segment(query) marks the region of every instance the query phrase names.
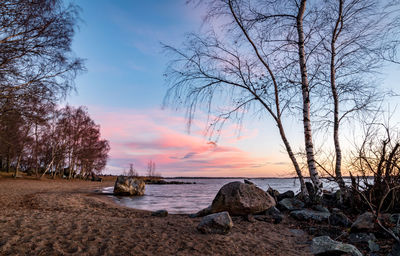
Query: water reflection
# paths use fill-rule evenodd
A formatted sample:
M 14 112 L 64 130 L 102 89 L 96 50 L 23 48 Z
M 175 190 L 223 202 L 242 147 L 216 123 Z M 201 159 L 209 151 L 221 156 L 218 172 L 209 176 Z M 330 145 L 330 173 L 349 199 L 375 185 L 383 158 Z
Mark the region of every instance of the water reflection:
M 141 197 L 113 197 L 118 204 L 133 208 L 153 211 L 162 209 L 166 209 L 169 213 L 180 214 L 194 213 L 210 205 L 216 194 L 223 185 L 233 181 L 243 181 L 243 179 L 179 179 L 179 181 L 190 182 L 196 182 L 196 184 L 170 185 L 146 185 L 145 195 Z M 251 179 L 252 182 L 262 189 L 267 190 L 270 186 L 280 192 L 284 192 L 288 190 L 292 190 L 296 193 L 299 192 L 299 183 L 297 179 Z M 323 185 L 325 189 L 332 189 L 335 185 L 331 183 Z M 102 191 L 109 193 L 113 192 L 113 187 L 109 187 Z

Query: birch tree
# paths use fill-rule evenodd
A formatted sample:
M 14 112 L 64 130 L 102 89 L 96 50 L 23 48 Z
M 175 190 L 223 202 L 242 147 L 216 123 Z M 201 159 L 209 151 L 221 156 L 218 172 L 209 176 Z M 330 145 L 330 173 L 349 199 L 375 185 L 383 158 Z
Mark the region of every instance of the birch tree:
M 344 120 L 360 112 L 371 112 L 375 104 L 383 99 L 384 93 L 378 87 L 379 83 L 375 77 L 379 75 L 379 70 L 387 59 L 392 61 L 400 45 L 397 40 L 400 30 L 398 24 L 400 3 L 394 1 L 385 2 L 366 0 L 334 0 L 326 2 L 321 11 L 323 19 L 320 34 L 322 41 L 322 61 L 325 68 L 321 69 L 322 79 L 321 84 L 328 84 L 326 89 L 330 88 L 329 100 L 333 104 L 326 111 L 332 114 L 333 137 L 335 152 L 335 162 L 334 171 L 336 181 L 341 189 L 346 188 L 342 175 L 342 150 L 340 144 L 340 127 Z
M 166 97 L 167 102 L 187 106 L 189 123 L 197 108 L 204 104 L 210 113 L 222 109 L 210 125 L 211 129 L 219 131 L 226 120 L 231 119 L 242 120 L 244 113 L 251 111 L 267 113 L 277 125 L 279 133 L 289 157 L 300 180 L 303 195 L 308 196 L 304 183 L 303 176 L 295 155 L 286 135 L 283 117 L 296 106 L 300 106 L 302 113 L 305 147 L 309 173 L 314 185 L 317 197 L 322 196 L 322 185 L 315 164 L 310 113 L 310 80 L 307 62 L 313 50 L 319 42 L 309 41 L 316 25 L 317 16 L 312 7 L 309 12 L 305 1 L 292 1 L 284 3 L 280 1 L 243 1 L 228 0 L 224 1 L 210 1 L 208 20 L 218 17 L 223 20 L 228 20 L 217 32 L 213 30 L 205 35 L 192 35 L 188 37 L 185 48 L 181 50 L 171 47 L 166 47 L 176 58 L 170 65 L 166 73 L 170 88 Z M 319 67 L 311 67 L 313 75 Z

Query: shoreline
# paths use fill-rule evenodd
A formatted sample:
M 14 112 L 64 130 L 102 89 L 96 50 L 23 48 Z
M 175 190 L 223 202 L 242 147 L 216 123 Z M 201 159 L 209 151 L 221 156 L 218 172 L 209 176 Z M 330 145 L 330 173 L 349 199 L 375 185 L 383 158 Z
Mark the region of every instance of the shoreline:
M 201 234 L 195 229 L 202 218 L 190 218 L 185 214 L 171 214 L 164 218 L 152 216 L 150 211 L 139 210 L 119 205 L 110 197 L 100 192 L 102 188 L 113 185 L 111 181 L 97 182 L 82 181 L 18 179 L 0 178 L 0 254 L 13 255 L 127 255 L 131 254 L 150 255 L 247 255 L 251 254 L 266 255 L 311 255 L 309 247 L 310 236 L 303 231 L 297 229 L 294 223 L 286 222 L 275 224 L 264 222 L 251 223 L 240 217 L 233 217 L 234 227 L 228 235 L 207 235 Z

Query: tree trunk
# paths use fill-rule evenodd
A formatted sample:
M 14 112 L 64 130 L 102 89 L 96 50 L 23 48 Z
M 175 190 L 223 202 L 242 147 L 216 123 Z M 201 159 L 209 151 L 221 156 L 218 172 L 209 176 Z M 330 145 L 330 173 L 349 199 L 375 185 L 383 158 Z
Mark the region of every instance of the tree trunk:
M 38 126 L 36 122 L 35 125 L 35 171 L 36 177 L 39 177 L 38 170 L 38 141 L 37 126 Z
M 14 178 L 17 178 L 20 164 L 21 159 L 22 155 L 22 154 L 18 156 L 17 163 L 14 173 Z
M 282 141 L 283 141 L 287 152 L 291 160 L 296 172 L 300 182 L 301 191 L 302 195 L 306 198 L 309 198 L 309 194 L 306 187 L 302 173 L 296 158 L 286 137 L 286 135 L 284 131 L 283 126 L 280 119 L 278 119 L 278 126 Z
M 336 157 L 335 168 L 335 177 L 341 191 L 344 191 L 345 187 L 345 183 L 343 179 L 341 170 L 342 154 L 339 139 L 339 129 L 340 125 L 339 112 L 339 101 L 337 92 L 336 79 L 336 70 L 335 66 L 336 54 L 336 42 L 338 35 L 339 37 L 340 31 L 339 26 L 342 20 L 343 4 L 343 0 L 340 0 L 339 3 L 338 17 L 333 31 L 331 43 L 331 64 L 330 62 L 331 90 L 333 99 L 334 107 L 334 123 L 333 130 L 334 134 L 333 135 L 335 150 Z
M 6 159 L 6 170 L 8 174 L 10 170 L 10 155 L 9 157 L 10 154 L 8 149 L 8 153 Z
M 300 5 L 299 12 L 297 18 L 298 44 L 299 60 L 302 83 L 303 110 L 303 120 L 305 143 L 305 147 L 307 159 L 307 163 L 311 179 L 313 183 L 315 190 L 315 196 L 317 200 L 322 196 L 322 188 L 323 184 L 320 180 L 316 167 L 314 156 L 314 151 L 312 137 L 312 133 L 310 115 L 310 107 L 309 84 L 307 72 L 305 50 L 304 42 L 303 19 L 304 14 L 306 7 L 306 0 L 302 0 Z

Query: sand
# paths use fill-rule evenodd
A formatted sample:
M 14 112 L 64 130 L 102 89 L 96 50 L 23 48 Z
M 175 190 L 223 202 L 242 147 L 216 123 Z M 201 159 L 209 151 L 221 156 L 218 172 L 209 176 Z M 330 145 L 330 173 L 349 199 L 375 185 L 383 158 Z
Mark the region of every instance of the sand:
M 110 197 L 99 193 L 100 188 L 114 185 L 110 180 L 102 183 L 83 181 L 49 180 L 51 179 L 35 180 L 0 178 L 0 255 L 310 255 L 310 238 L 305 232 L 291 230 L 290 223 L 285 221 L 280 224 L 274 224 L 257 221 L 253 223 L 246 221 L 240 217 L 233 218 L 234 226 L 231 232 L 227 235 L 209 235 L 201 234 L 195 229 L 202 218 L 190 218 L 185 215 L 170 215 L 164 218 L 150 216 L 151 212 L 136 210 L 116 205 Z

